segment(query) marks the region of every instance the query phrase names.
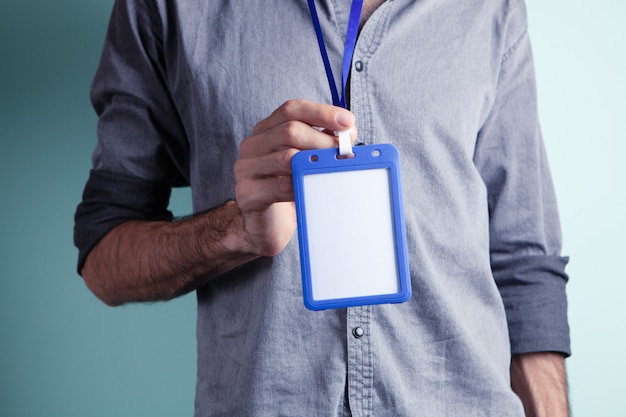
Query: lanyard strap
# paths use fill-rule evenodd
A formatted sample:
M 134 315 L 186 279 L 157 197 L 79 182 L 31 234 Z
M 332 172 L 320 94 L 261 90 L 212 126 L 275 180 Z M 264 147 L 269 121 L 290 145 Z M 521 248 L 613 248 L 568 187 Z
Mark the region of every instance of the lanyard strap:
M 345 92 L 358 32 L 363 0 L 353 0 L 352 2 L 346 35 L 342 67 L 342 72 L 341 97 L 339 95 L 324 40 L 315 4 L 315 0 L 308 0 L 308 3 L 311 15 L 326 73 L 331 92 L 333 104 L 347 109 Z

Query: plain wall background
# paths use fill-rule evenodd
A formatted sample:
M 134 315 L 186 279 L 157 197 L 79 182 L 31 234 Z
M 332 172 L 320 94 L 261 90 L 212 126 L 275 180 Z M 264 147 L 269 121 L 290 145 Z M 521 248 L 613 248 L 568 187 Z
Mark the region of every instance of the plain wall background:
M 76 249 L 72 245 L 73 215 L 90 167 L 90 155 L 95 143 L 95 117 L 88 101 L 88 90 L 98 59 L 113 0 L 81 0 L 35 1 L 3 0 L 0 15 L 0 322 L 0 416 L 192 416 L 195 381 L 195 298 L 192 294 L 169 303 L 107 308 L 91 295 L 75 272 Z M 626 270 L 622 265 L 626 227 L 626 30 L 626 4 L 622 0 L 568 1 L 527 0 L 531 33 L 535 54 L 543 130 L 560 205 L 566 254 L 571 257 L 568 288 L 574 356 L 568 360 L 572 408 L 575 416 L 622 416 L 626 407 L 626 367 L 623 357 L 625 338 L 623 295 L 626 290 Z M 176 191 L 171 206 L 176 215 L 190 212 L 189 191 Z

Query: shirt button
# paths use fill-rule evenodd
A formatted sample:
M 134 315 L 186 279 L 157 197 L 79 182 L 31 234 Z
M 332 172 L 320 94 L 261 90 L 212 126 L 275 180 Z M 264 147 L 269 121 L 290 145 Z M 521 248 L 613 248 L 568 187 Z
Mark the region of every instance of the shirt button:
M 355 327 L 352 332 L 354 337 L 358 339 L 364 336 L 365 332 L 363 328 L 361 327 Z
M 358 73 L 359 72 L 363 71 L 364 67 L 364 66 L 363 62 L 359 60 L 360 61 L 356 61 L 354 65 L 355 65 L 355 69 Z

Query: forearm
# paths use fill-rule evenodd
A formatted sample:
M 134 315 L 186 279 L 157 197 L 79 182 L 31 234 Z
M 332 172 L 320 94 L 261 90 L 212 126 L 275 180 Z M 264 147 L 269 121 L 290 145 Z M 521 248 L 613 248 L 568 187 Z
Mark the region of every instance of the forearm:
M 89 254 L 82 270 L 83 278 L 92 292 L 108 305 L 118 305 L 130 302 L 167 300 L 193 290 L 226 272 L 257 257 L 246 243 L 242 216 L 237 205 L 232 202 L 209 212 L 176 222 L 149 222 L 129 221 L 117 227 L 107 234 Z
M 569 417 L 567 382 L 564 356 L 558 353 L 546 352 L 533 353 L 513 356 L 511 364 L 511 380 L 513 389 L 523 402 L 525 411 L 527 417 Z
M 321 149 L 337 146 L 336 138 L 326 132 L 353 129 L 352 142 L 357 140 L 353 114 L 342 108 L 301 100 L 290 100 L 254 127 L 252 136 L 244 139 L 240 146 L 240 155 L 234 166 L 236 202 L 230 202 L 219 208 L 183 221 L 171 222 L 151 222 L 129 221 L 116 227 L 104 236 L 86 257 L 81 273 L 91 291 L 108 305 L 116 305 L 136 301 L 167 300 L 195 289 L 230 270 L 260 256 L 276 256 L 287 246 L 296 228 L 296 219 L 291 176 L 291 156 L 302 149 Z M 108 181 L 102 187 L 104 194 L 113 192 Z M 149 185 L 140 182 L 141 192 Z M 115 198 L 105 203 L 115 205 Z M 98 221 L 97 216 L 92 216 L 91 221 Z M 323 127 L 323 132 L 312 126 Z M 149 199 L 154 197 L 148 189 Z

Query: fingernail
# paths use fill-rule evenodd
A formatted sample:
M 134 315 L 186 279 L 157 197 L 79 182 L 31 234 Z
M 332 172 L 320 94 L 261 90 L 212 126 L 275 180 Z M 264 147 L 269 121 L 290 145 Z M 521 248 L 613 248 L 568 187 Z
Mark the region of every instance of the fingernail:
M 342 110 L 342 111 L 337 112 L 336 117 L 336 122 L 343 126 L 347 127 L 351 127 L 354 125 L 355 121 L 354 115 L 351 112 Z

